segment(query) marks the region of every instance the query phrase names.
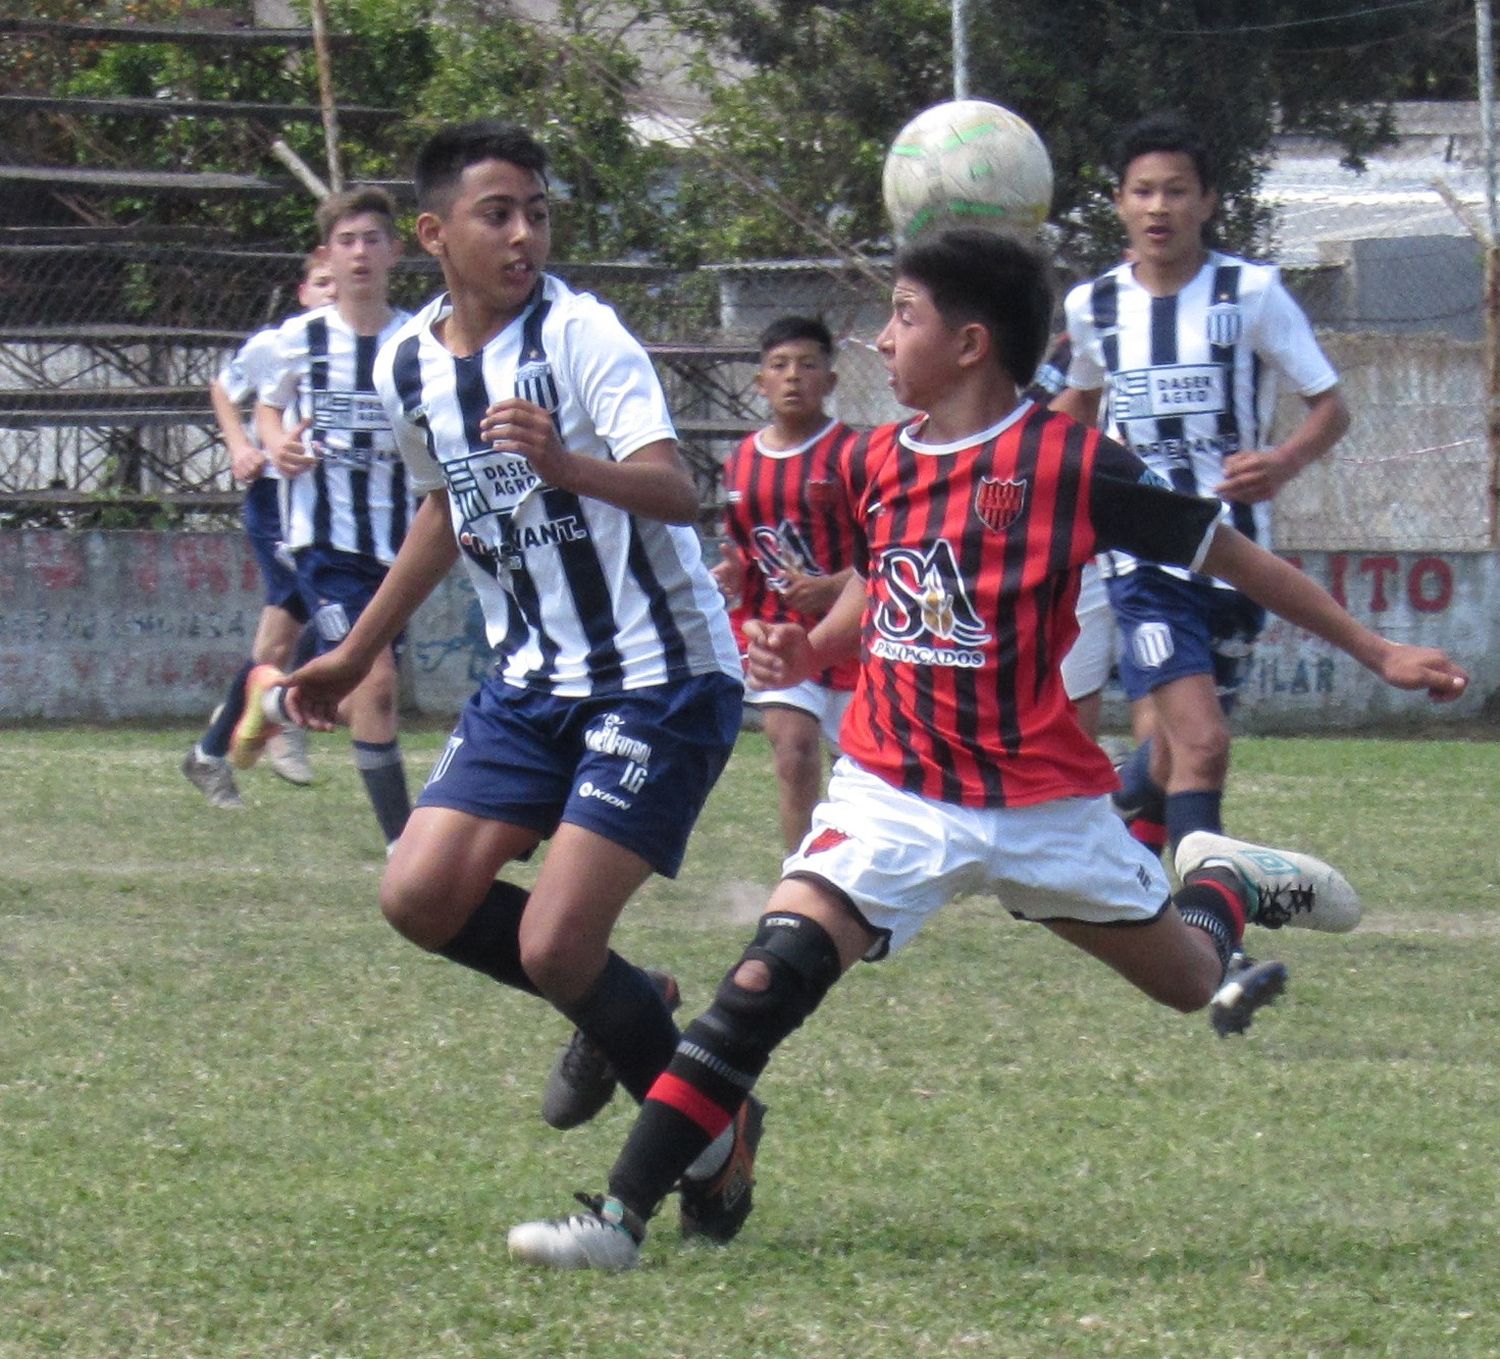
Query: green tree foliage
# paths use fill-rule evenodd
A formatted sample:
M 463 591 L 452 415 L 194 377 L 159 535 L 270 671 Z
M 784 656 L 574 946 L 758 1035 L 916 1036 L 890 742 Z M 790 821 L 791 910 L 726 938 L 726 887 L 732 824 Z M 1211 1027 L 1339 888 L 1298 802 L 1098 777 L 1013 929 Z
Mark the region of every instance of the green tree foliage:
M 1388 100 L 1472 95 L 1472 15 L 1469 0 L 1418 0 L 1370 6 L 1339 0 L 977 0 L 971 7 L 971 93 L 1006 104 L 1032 121 L 1050 147 L 1057 176 L 1054 216 L 1063 224 L 1066 250 L 1085 268 L 1110 259 L 1120 246 L 1109 205 L 1111 145 L 1122 122 L 1149 110 L 1178 107 L 1202 129 L 1218 162 L 1225 204 L 1219 227 L 1227 243 L 1244 250 L 1267 246 L 1266 215 L 1255 196 L 1277 126 L 1333 138 L 1353 166 L 1392 138 Z M 711 101 L 701 156 L 710 169 L 725 165 L 765 184 L 760 194 L 692 177 L 680 196 L 677 252 L 724 259 L 823 252 L 828 233 L 856 242 L 877 243 L 886 230 L 878 199 L 880 165 L 891 138 L 918 110 L 952 96 L 951 6 L 939 0 L 662 0 L 661 9 L 699 42 L 725 45 L 751 69 L 748 78 L 725 81 L 705 63 L 701 76 Z

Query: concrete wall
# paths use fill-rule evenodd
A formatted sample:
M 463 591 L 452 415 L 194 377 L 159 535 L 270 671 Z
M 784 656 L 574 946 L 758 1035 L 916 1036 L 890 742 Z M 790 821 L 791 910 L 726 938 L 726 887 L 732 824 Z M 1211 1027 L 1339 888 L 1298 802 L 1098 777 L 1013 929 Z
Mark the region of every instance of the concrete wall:
M 199 718 L 206 715 L 247 653 L 261 604 L 255 567 L 242 534 L 88 533 L 0 531 L 0 721 Z M 1360 618 L 1395 640 L 1445 646 L 1473 672 L 1476 682 L 1461 702 L 1440 708 L 1419 697 L 1388 691 L 1353 661 L 1288 626 L 1273 623 L 1257 652 L 1240 722 L 1246 730 L 1308 731 L 1408 724 L 1500 714 L 1500 553 L 1303 554 L 1302 565 Z M 424 606 L 411 628 L 405 668 L 406 699 L 423 713 L 444 721 L 456 711 L 486 670 L 488 653 L 473 595 L 457 573 Z

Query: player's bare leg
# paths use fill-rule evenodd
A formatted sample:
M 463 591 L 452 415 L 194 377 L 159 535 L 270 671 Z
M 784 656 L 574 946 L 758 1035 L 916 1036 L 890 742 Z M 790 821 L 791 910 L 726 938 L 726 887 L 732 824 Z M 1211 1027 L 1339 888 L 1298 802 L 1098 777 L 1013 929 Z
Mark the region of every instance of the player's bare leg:
M 823 792 L 824 750 L 820 724 L 811 714 L 791 707 L 767 707 L 763 711 L 765 733 L 772 747 L 778 787 L 779 822 L 784 843 L 789 853 L 798 847 L 810 827 L 812 812 Z

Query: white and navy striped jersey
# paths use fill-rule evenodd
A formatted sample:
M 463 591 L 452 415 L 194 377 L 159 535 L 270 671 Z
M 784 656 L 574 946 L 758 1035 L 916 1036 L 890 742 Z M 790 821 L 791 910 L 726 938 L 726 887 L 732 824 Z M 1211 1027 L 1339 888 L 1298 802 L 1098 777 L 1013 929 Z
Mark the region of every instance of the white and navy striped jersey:
M 1306 398 L 1335 387 L 1339 378 L 1318 345 L 1308 321 L 1273 267 L 1211 251 L 1197 275 L 1175 295 L 1158 298 L 1139 285 L 1128 262 L 1072 290 L 1066 298 L 1067 330 L 1074 346 L 1067 385 L 1084 390 L 1102 389 L 1100 426 L 1182 493 L 1210 497 L 1223 478 L 1223 460 L 1233 453 L 1267 448 L 1280 379 Z M 1226 514 L 1237 529 L 1268 547 L 1271 504 L 1246 505 L 1226 501 Z M 1132 560 L 1117 553 L 1112 559 L 1115 571 L 1132 569 Z
M 217 380 L 235 406 L 241 406 L 257 398 L 263 384 L 271 374 L 278 350 L 278 327 L 272 326 L 261 330 L 250 336 L 218 372 Z M 255 447 L 260 448 L 261 442 L 256 422 L 251 418 L 244 422 L 246 436 Z M 279 481 L 280 474 L 271 462 L 265 461 L 259 476 Z
M 380 354 L 374 376 L 417 492 L 447 489 L 454 532 L 485 616 L 488 638 L 499 654 L 499 673 L 508 684 L 570 697 L 642 687 L 717 671 L 739 679 L 741 667 L 722 599 L 705 567 L 696 531 L 639 516 L 541 483 L 524 456 L 496 451 L 479 438 L 480 419 L 493 402 L 518 395 L 550 410 L 564 445 L 575 455 L 620 460 L 675 433 L 662 389 L 646 353 L 607 305 L 545 274 L 527 310 L 472 357 L 456 358 L 432 332 L 451 307 L 445 295 L 428 304 Z
M 387 566 L 394 560 L 416 508 L 388 417 L 374 387 L 375 358 L 380 346 L 393 337 L 410 316 L 398 310 L 378 336 L 359 336 L 331 305 L 292 317 L 275 330 L 276 354 L 259 389 L 262 402 L 291 413 L 295 420 L 312 418 L 305 445 L 320 458 L 316 468 L 282 483 L 283 521 L 290 550 L 317 545 L 372 558 Z

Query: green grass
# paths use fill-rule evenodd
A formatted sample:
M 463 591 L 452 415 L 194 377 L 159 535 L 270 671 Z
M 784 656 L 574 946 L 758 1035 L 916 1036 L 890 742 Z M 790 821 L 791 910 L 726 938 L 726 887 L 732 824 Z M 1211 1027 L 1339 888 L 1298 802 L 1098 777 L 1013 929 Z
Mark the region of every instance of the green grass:
M 1244 1041 L 1216 1041 L 1205 1020 L 1157 1010 L 1102 968 L 974 899 L 955 904 L 901 957 L 855 971 L 775 1060 L 761 1088 L 770 1108 L 754 1217 L 732 1248 L 683 1247 L 667 1208 L 634 1275 L 539 1275 L 509 1265 L 503 1239 L 511 1222 L 568 1210 L 571 1189 L 599 1187 L 629 1120 L 620 1101 L 589 1128 L 557 1135 L 536 1114 L 541 1082 L 566 1025 L 550 1011 L 405 945 L 377 916 L 380 843 L 341 737 L 318 743 L 322 786 L 297 791 L 258 771 L 244 778 L 248 814 L 212 812 L 175 771 L 187 731 L 0 730 L 0 1356 L 272 1357 L 657 1356 L 710 1359 L 978 1356 L 1471 1356 L 1500 1354 L 1500 1147 L 1497 745 L 1480 742 L 1242 740 L 1227 818 L 1238 832 L 1319 852 L 1342 865 L 1366 896 L 1367 924 L 1353 936 L 1259 935 L 1254 943 L 1292 965 L 1293 988 Z M 713 799 L 678 883 L 652 882 L 627 913 L 618 942 L 631 957 L 677 970 L 693 1012 L 736 956 L 779 866 L 769 762 L 761 739 L 747 736 Z M 441 737 L 406 737 L 414 779 Z

